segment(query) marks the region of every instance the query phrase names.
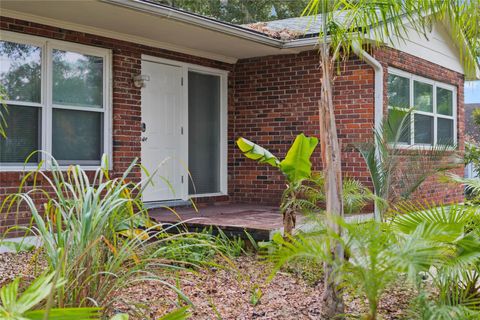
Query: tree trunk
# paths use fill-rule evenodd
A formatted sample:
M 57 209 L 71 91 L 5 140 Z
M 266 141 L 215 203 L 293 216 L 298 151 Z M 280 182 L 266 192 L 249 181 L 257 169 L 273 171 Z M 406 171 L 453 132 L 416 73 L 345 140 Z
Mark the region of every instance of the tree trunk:
M 319 106 L 320 124 L 320 134 L 321 152 L 325 181 L 326 203 L 326 212 L 333 217 L 343 217 L 343 202 L 342 187 L 341 164 L 341 155 L 338 141 L 333 103 L 333 92 L 332 88 L 333 80 L 333 63 L 330 58 L 330 48 L 327 43 L 324 43 L 320 51 L 320 55 L 322 71 L 322 77 L 321 98 Z M 333 267 L 329 264 L 325 263 L 325 280 L 323 297 L 324 305 L 324 316 L 329 319 L 341 316 L 344 312 L 343 298 L 338 284 L 333 274 Z M 343 259 L 343 250 L 339 243 L 333 243 L 331 254 L 334 259 Z M 328 227 L 337 234 L 341 233 L 340 227 L 334 219 L 327 219 Z
M 291 235 L 292 235 L 296 222 L 296 213 L 294 209 L 288 208 L 283 212 L 283 217 L 284 235 L 284 239 L 288 240 Z

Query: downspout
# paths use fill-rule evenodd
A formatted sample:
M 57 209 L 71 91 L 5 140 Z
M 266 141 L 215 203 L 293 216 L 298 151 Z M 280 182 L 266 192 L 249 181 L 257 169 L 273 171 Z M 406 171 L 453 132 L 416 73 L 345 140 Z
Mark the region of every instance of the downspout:
M 353 52 L 361 59 L 369 65 L 374 69 L 374 127 L 376 132 L 380 132 L 382 130 L 383 112 L 383 103 L 384 81 L 384 77 L 383 68 L 379 61 L 377 60 L 367 52 L 355 41 L 352 46 Z M 382 220 L 380 209 L 375 201 L 374 213 L 374 217 L 377 222 Z M 378 142 L 375 138 L 376 150 L 376 154 L 377 160 L 380 160 L 380 156 Z

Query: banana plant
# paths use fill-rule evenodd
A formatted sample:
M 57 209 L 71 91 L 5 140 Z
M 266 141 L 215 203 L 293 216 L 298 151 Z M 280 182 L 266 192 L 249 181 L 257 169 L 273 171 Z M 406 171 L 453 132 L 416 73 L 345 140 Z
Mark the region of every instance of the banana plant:
M 276 168 L 283 173 L 287 181 L 287 187 L 282 197 L 282 203 L 280 209 L 283 216 L 284 234 L 287 237 L 292 234 L 296 221 L 296 215 L 298 212 L 298 201 L 295 201 L 301 192 L 302 188 L 302 183 L 307 179 L 311 179 L 312 169 L 312 164 L 310 159 L 318 143 L 318 139 L 314 137 L 306 137 L 303 133 L 296 136 L 294 141 L 283 160 L 279 159 L 268 150 L 244 138 L 240 137 L 237 141 L 237 145 L 244 155 L 248 158 L 263 164 L 267 164 Z

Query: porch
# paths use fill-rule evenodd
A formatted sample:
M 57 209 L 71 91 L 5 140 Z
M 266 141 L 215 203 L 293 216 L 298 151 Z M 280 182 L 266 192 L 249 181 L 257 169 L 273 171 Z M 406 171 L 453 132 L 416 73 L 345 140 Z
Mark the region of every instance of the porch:
M 274 233 L 282 231 L 283 227 L 282 217 L 277 207 L 253 204 L 229 203 L 227 204 L 215 204 L 205 205 L 198 207 L 198 212 L 191 206 L 178 207 L 174 208 L 175 213 L 168 209 L 164 208 L 154 208 L 149 210 L 150 217 L 158 223 L 169 224 L 181 223 L 190 231 L 199 231 L 205 228 L 214 227 L 213 233 L 218 228 L 224 232 L 228 237 L 240 237 L 247 240 L 246 232 L 256 241 L 270 241 Z M 373 215 L 368 213 L 366 214 L 360 214 L 350 215 L 345 218 L 348 220 L 358 219 L 361 220 L 370 219 Z M 304 216 L 297 216 L 297 229 L 303 229 L 308 228 L 308 224 Z
M 181 222 L 189 231 L 198 231 L 211 226 L 221 229 L 228 237 L 240 237 L 246 239 L 246 231 L 255 241 L 267 241 L 271 239 L 273 233 L 281 231 L 283 226 L 281 214 L 279 212 L 278 207 L 249 204 L 229 203 L 227 204 L 214 204 L 198 206 L 197 211 L 191 206 L 174 207 L 174 212 L 166 208 L 154 208 L 149 210 L 150 217 L 158 223 L 169 224 L 173 224 Z

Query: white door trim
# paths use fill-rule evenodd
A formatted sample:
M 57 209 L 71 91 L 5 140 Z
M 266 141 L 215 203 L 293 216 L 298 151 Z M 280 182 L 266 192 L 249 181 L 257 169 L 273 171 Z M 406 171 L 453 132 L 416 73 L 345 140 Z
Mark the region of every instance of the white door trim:
M 220 99 L 221 117 L 220 131 L 221 129 L 220 144 L 220 192 L 216 193 L 188 195 L 188 183 L 183 183 L 182 199 L 186 200 L 190 198 L 227 195 L 228 193 L 228 77 L 229 71 L 183 62 L 162 58 L 142 54 L 141 60 L 146 61 L 175 66 L 182 68 L 183 78 L 183 85 L 182 89 L 183 95 L 184 110 L 186 110 L 183 115 L 184 130 L 184 134 L 181 142 L 182 146 L 181 150 L 183 159 L 188 159 L 188 72 L 192 71 L 212 75 L 220 76 L 220 89 L 221 95 Z M 188 162 L 184 164 L 186 169 L 188 168 Z M 188 173 L 186 176 L 186 182 L 188 182 Z

